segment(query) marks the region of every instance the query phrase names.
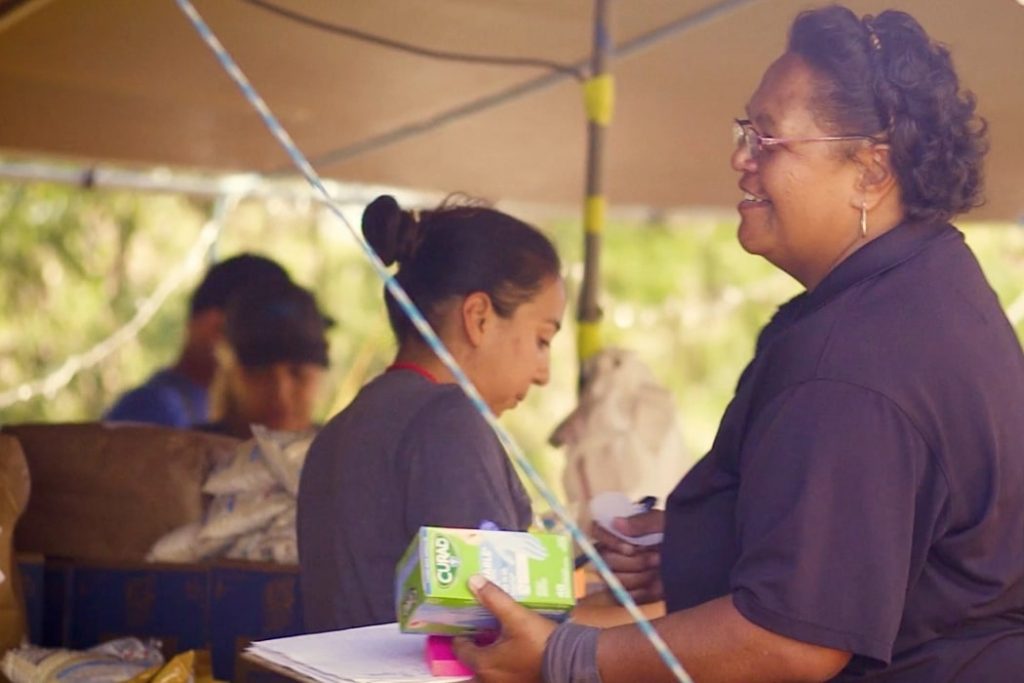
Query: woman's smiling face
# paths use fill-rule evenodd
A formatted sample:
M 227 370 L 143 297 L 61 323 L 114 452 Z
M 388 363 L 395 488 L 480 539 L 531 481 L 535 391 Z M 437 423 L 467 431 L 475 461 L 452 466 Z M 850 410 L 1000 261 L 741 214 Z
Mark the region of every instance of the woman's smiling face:
M 733 168 L 741 173 L 739 185 L 745 196 L 738 206 L 741 218 L 738 234 L 739 243 L 750 253 L 762 256 L 809 288 L 813 288 L 829 271 L 857 234 L 859 214 L 856 196 L 859 169 L 846 155 L 849 146 L 863 143 L 843 141 L 785 143 L 766 147 L 755 157 L 740 143 L 731 158 Z M 812 106 L 818 85 L 816 75 L 801 57 L 788 52 L 769 67 L 747 107 L 747 115 L 757 133 L 767 137 L 802 139 L 823 137 L 837 134 L 823 129 L 815 119 Z

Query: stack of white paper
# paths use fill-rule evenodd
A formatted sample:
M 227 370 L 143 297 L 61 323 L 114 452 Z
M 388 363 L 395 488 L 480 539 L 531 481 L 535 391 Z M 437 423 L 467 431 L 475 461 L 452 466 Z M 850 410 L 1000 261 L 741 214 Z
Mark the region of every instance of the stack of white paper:
M 327 683 L 454 683 L 470 680 L 463 677 L 432 677 L 424 657 L 426 635 L 401 634 L 396 623 L 253 642 L 246 651 L 253 656 L 296 672 L 312 680 Z

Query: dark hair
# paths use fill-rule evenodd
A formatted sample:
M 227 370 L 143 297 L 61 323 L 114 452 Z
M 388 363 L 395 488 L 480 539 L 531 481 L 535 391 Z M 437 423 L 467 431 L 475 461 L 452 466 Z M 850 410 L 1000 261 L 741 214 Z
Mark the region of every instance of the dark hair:
M 289 281 L 271 281 L 238 290 L 231 295 L 225 307 L 225 338 L 242 366 L 252 368 L 283 362 L 306 363 L 328 366 L 328 344 L 324 332 L 334 322 L 321 312 L 312 293 Z
M 497 314 L 503 317 L 511 317 L 517 307 L 534 296 L 548 280 L 560 274 L 560 260 L 552 243 L 535 228 L 515 218 L 474 201 L 447 199 L 435 210 L 416 213 L 402 210 L 392 196 L 382 194 L 366 207 L 362 219 L 362 233 L 386 265 L 399 264 L 396 278 L 433 327 L 437 327 L 438 305 L 454 297 L 463 297 L 475 292 L 484 292 L 489 296 Z M 401 343 L 414 331 L 413 325 L 386 289 L 385 299 L 392 328 Z
M 231 295 L 237 290 L 258 285 L 262 283 L 290 283 L 289 275 L 281 265 L 271 259 L 251 253 L 244 253 L 219 262 L 210 267 L 203 279 L 191 296 L 190 305 L 190 318 L 208 309 L 224 309 Z
M 982 160 L 987 150 L 986 123 L 975 115 L 975 101 L 971 92 L 962 92 L 947 48 L 932 41 L 914 18 L 903 12 L 890 10 L 862 20 L 846 7 L 836 5 L 800 13 L 791 27 L 788 50 L 802 57 L 822 78 L 821 91 L 813 105 L 822 125 L 830 127 L 834 133 L 879 135 L 890 144 L 890 160 L 900 186 L 908 220 L 947 220 L 982 203 Z

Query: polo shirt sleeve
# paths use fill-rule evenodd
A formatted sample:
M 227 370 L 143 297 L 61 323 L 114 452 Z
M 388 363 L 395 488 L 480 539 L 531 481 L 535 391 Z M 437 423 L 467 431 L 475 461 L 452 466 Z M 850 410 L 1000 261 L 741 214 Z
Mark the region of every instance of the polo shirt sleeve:
M 748 620 L 776 633 L 802 641 L 849 652 L 888 663 L 903 612 L 914 550 L 915 528 L 930 528 L 933 520 L 922 520 L 919 511 L 937 509 L 934 504 L 922 504 L 921 498 L 936 495 L 922 488 L 929 455 L 928 447 L 905 415 L 886 397 L 868 389 L 839 381 L 815 380 L 788 389 L 759 413 L 742 448 L 736 516 L 739 555 L 729 578 L 735 606 Z
M 507 457 L 490 427 L 459 390 L 447 393 L 424 408 L 410 424 L 402 443 L 403 459 L 409 467 L 405 477 L 406 530 L 411 534 L 422 525 L 477 528 L 485 521 L 491 521 L 501 529 L 522 530 L 524 513 L 529 525 L 529 505 L 518 479 L 510 480 L 517 475 L 506 465 Z

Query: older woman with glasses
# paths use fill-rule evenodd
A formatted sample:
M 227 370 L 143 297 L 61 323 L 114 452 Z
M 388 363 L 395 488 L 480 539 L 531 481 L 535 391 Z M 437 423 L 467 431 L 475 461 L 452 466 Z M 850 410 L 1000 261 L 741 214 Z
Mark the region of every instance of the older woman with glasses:
M 914 18 L 896 10 L 861 19 L 841 6 L 801 13 L 791 28 L 787 51 L 769 67 L 735 127 L 737 146 L 732 158 L 741 189 L 739 243 L 797 279 L 807 290 L 783 305 L 759 336 L 755 356 L 742 375 L 711 450 L 677 486 L 664 509 L 614 522 L 630 538 L 664 530 L 662 545 L 644 549 L 595 530 L 605 558 L 638 602 L 664 600 L 669 613 L 654 624 L 670 649 L 696 681 L 1017 681 L 1024 675 L 1024 360 L 1019 341 L 961 234 L 947 221 L 978 204 L 985 131 L 970 95 L 962 93 L 947 50 L 932 42 Z M 519 607 L 496 587 L 474 576 L 470 586 L 502 622 L 502 638 L 487 648 L 460 641 L 458 651 L 483 681 L 618 682 L 674 680 L 672 674 L 635 625 L 598 630 L 570 622 L 557 627 Z

